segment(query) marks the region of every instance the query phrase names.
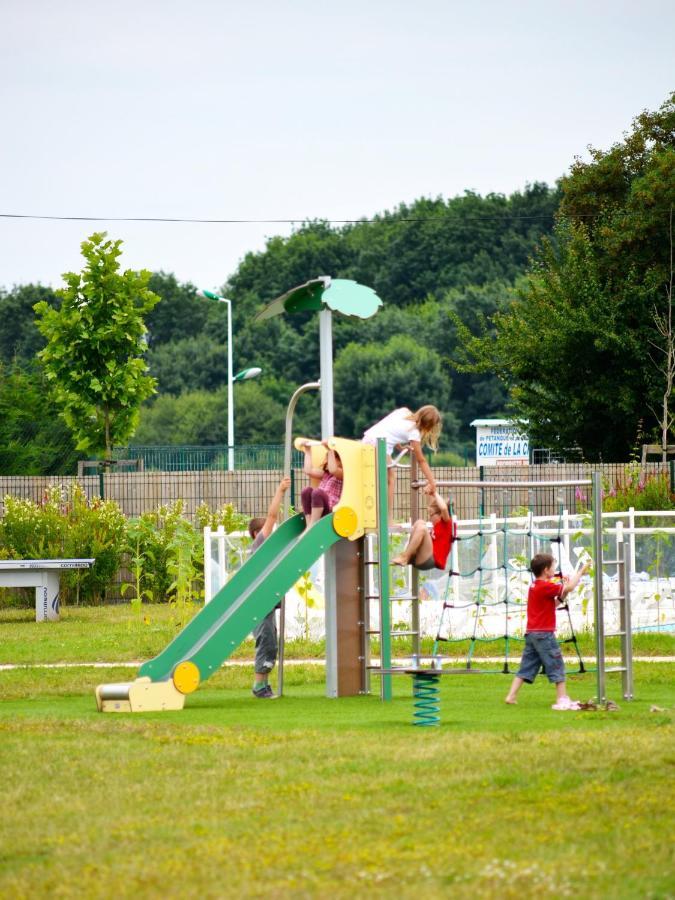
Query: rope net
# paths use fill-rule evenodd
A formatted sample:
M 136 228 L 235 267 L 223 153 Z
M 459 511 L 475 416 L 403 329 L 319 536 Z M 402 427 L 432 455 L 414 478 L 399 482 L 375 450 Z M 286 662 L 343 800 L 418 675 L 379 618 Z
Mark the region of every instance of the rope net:
M 501 669 L 491 671 L 510 674 L 509 657 L 514 644 L 520 647 L 525 638 L 515 634 L 516 629 L 524 633 L 528 589 L 532 579 L 528 563 L 536 553 L 549 552 L 555 559 L 557 577 L 563 578 L 563 571 L 572 569 L 562 541 L 563 506 L 560 502 L 556 530 L 538 531 L 534 528 L 531 510 L 524 528 L 513 525 L 504 509 L 502 524 L 498 526 L 496 515 L 479 517 L 476 532 L 468 534 L 458 534 L 453 549 L 440 618 L 433 648 L 434 657 L 440 654 L 441 648 L 468 642 L 466 669 L 473 669 L 477 647 L 481 644 L 502 644 L 503 660 Z M 558 618 L 557 638 L 561 645 L 572 645 L 579 666 L 569 673 L 585 673 L 587 669 L 582 658 L 568 603 L 557 608 L 564 618 Z M 452 636 L 452 612 L 460 610 L 471 613 L 472 622 L 470 635 Z M 500 635 L 488 634 L 484 621 L 490 618 L 493 633 L 495 614 L 499 615 L 504 628 Z M 456 546 L 461 540 L 462 545 L 461 564 Z M 449 506 L 452 513 L 452 501 Z

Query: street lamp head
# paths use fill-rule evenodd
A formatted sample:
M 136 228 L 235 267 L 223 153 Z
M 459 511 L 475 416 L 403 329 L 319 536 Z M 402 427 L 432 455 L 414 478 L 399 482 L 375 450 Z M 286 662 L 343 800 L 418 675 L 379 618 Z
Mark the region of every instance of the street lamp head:
M 205 289 L 198 289 L 196 293 L 199 297 L 213 300 L 225 302 L 229 303 L 230 301 L 212 291 Z
M 257 367 L 251 367 L 243 370 L 236 374 L 232 379 L 233 382 L 235 382 L 252 379 L 258 377 L 261 373 L 261 368 Z

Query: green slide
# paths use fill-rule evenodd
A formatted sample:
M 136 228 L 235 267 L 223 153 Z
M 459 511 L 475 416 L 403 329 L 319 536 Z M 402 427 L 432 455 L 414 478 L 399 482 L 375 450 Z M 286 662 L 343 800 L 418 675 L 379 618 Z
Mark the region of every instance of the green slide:
M 178 663 L 189 660 L 198 667 L 201 682 L 212 675 L 265 616 L 269 613 L 304 572 L 331 546 L 342 538 L 333 530 L 333 514 L 323 518 L 307 532 L 303 515 L 296 515 L 277 528 L 213 598 L 158 656 L 142 665 L 137 676 L 148 676 L 154 682 L 168 680 Z

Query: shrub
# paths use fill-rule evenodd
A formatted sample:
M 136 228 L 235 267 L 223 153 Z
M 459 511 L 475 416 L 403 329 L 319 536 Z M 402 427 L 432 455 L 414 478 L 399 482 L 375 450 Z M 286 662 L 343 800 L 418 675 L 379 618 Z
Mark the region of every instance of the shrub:
M 27 499 L 20 499 L 8 495 L 4 497 L 4 515 L 0 524 L 0 538 L 7 558 L 14 559 L 51 558 L 63 556 L 63 538 L 65 525 L 60 509 L 61 494 L 59 488 L 49 488 L 41 504 Z
M 90 570 L 75 570 L 62 577 L 62 583 L 77 602 L 93 603 L 104 602 L 108 591 L 121 565 L 126 531 L 126 518 L 115 501 L 96 497 L 89 501 L 80 485 L 75 484 L 64 501 L 63 509 L 64 525 L 63 557 L 94 557 L 96 561 Z
M 196 518 L 200 528 L 210 527 L 214 530 L 223 525 L 225 532 L 229 533 L 239 531 L 246 531 L 248 526 L 249 517 L 244 514 L 237 511 L 233 504 L 229 503 L 223 505 L 219 510 L 211 511 L 207 503 L 201 503 L 196 510 Z
M 47 489 L 41 503 L 9 496 L 4 497 L 5 514 L 0 523 L 0 540 L 5 557 L 15 559 L 92 558 L 96 560 L 91 569 L 66 571 L 61 574 L 61 602 L 96 603 L 105 600 L 106 591 L 119 568 L 121 562 L 125 527 L 125 518 L 116 503 L 95 498 L 89 501 L 80 485 L 76 484 L 66 490 L 60 486 L 53 486 Z
M 179 597 L 183 603 L 190 597 L 198 597 L 200 592 L 197 582 L 203 569 L 203 546 L 199 531 L 183 514 L 184 504 L 182 500 L 176 500 L 169 504 L 158 507 L 156 511 L 146 513 L 128 522 L 124 549 L 134 578 L 136 597 L 151 602 L 167 602 Z
M 623 476 L 617 479 L 614 484 L 610 486 L 606 478 L 603 485 L 603 510 L 607 512 L 625 511 L 632 507 L 638 510 L 666 510 L 675 509 L 675 494 L 671 490 L 669 479 L 665 473 L 650 474 L 645 475 L 640 466 L 636 464 L 631 464 L 624 469 Z
M 200 528 L 208 524 L 215 528 L 222 524 L 228 532 L 245 529 L 248 519 L 228 503 L 213 513 L 205 503 L 197 509 L 197 527 L 185 516 L 183 500 L 178 500 L 127 521 L 116 502 L 97 498 L 88 500 L 82 486 L 75 484 L 67 490 L 59 486 L 49 487 L 40 503 L 10 496 L 4 497 L 5 515 L 0 521 L 0 558 L 20 559 L 71 558 L 96 558 L 92 569 L 64 571 L 61 575 L 61 598 L 64 603 L 101 603 L 116 582 L 116 577 L 124 561 L 132 576 L 132 581 L 122 585 L 122 594 L 133 594 L 132 605 L 140 605 L 143 601 L 176 603 L 183 622 L 189 602 L 203 597 L 203 544 Z

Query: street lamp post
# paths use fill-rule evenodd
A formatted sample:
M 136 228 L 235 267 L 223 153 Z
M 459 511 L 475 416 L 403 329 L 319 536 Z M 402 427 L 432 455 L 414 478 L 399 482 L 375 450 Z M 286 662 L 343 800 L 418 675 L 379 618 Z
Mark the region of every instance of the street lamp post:
M 208 290 L 201 289 L 197 292 L 199 296 L 228 304 L 227 305 L 227 358 L 228 362 L 227 385 L 228 420 L 227 438 L 228 442 L 228 471 L 234 471 L 234 421 L 233 398 L 233 359 L 232 336 L 232 314 L 231 301 Z
M 234 471 L 234 417 L 233 386 L 235 381 L 241 381 L 254 378 L 261 374 L 261 368 L 253 367 L 245 369 L 233 376 L 233 351 L 232 328 L 232 305 L 230 300 L 205 289 L 197 290 L 198 296 L 227 304 L 227 360 L 228 364 L 227 381 L 227 395 L 228 417 L 227 435 L 228 449 L 228 471 Z

